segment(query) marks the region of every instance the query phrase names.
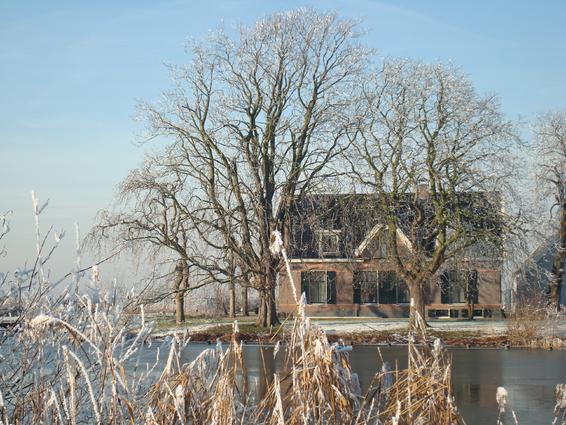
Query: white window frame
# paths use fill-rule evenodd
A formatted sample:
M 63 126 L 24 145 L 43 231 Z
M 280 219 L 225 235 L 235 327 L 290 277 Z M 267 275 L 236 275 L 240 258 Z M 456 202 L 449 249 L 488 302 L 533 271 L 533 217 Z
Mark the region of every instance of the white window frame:
M 320 255 L 325 256 L 329 255 L 333 255 L 337 256 L 340 252 L 340 238 L 341 230 L 335 230 L 321 229 L 317 231 L 318 246 Z M 333 251 L 327 251 L 323 250 L 324 245 L 323 242 L 323 237 L 331 237 L 335 238 L 336 249 Z

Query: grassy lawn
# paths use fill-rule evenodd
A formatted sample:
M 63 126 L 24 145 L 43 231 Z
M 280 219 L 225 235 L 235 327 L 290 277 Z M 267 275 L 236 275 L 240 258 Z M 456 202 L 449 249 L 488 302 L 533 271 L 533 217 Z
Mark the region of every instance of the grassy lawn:
M 239 326 L 255 323 L 255 316 L 239 316 L 235 319 L 227 317 L 217 317 L 213 318 L 207 317 L 203 317 L 197 318 L 189 317 L 184 324 L 178 325 L 175 322 L 175 314 L 148 314 L 145 319 L 149 322 L 154 322 L 154 331 L 160 331 L 178 329 L 184 329 L 197 326 L 218 324 L 220 326 L 225 325 L 231 329 L 234 319 L 238 321 Z

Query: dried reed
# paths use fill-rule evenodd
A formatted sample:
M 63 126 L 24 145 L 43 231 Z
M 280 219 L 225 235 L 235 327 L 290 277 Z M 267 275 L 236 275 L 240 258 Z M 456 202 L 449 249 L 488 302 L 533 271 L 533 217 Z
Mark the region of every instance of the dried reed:
M 286 367 L 272 378 L 264 395 L 257 401 L 253 399 L 246 377 L 242 346 L 238 339 L 238 329 L 235 323 L 231 341 L 225 348 L 219 341 L 214 348 L 206 349 L 192 362 L 183 364 L 182 353 L 190 339 L 185 335 L 175 335 L 161 344 L 156 351 L 155 363 L 151 366 L 141 362 L 141 353 L 158 342 L 151 338 L 151 325 L 146 324 L 142 306 L 138 322 L 128 313 L 135 298 L 117 299 L 115 287 L 107 291 L 95 302 L 77 290 L 81 276 L 77 271 L 69 287 L 57 296 L 50 295 L 47 273 L 40 273 L 39 268 L 18 276 L 10 295 L 19 297 L 22 312 L 16 327 L 4 334 L 0 348 L 0 418 L 2 425 L 32 423 L 73 424 L 86 423 L 114 424 L 135 423 L 160 424 L 263 424 L 267 425 L 298 424 L 463 424 L 452 395 L 450 360 L 438 339 L 429 345 L 423 320 L 418 316 L 410 332 L 408 346 L 409 362 L 407 370 L 390 370 L 385 363 L 366 393 L 362 395 L 357 376 L 352 370 L 349 358 L 351 347 L 329 342 L 324 332 L 306 317 L 304 295 L 297 300 L 297 310 L 288 338 L 284 343 Z M 564 419 L 564 391 L 561 387 L 555 415 Z M 280 239 L 276 233 L 274 248 L 286 258 Z M 39 258 L 49 258 L 41 252 L 43 244 L 39 243 Z M 162 362 L 161 353 L 166 351 L 166 360 Z
M 516 306 L 514 310 L 507 320 L 507 327 L 509 342 L 512 346 L 533 348 L 554 349 L 566 348 L 564 321 L 565 317 L 563 312 L 559 312 L 549 307 L 547 298 L 541 294 L 537 295 L 533 294 L 528 300 L 524 300 Z

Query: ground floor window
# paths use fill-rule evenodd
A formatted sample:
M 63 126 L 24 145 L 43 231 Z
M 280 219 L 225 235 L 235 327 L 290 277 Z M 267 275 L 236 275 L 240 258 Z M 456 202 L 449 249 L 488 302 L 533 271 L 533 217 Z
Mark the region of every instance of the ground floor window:
M 464 303 L 472 303 L 477 304 L 479 296 L 478 285 L 478 278 L 477 271 L 473 270 L 451 270 L 444 272 L 441 276 L 441 303 L 445 304 Z
M 395 304 L 408 303 L 410 298 L 407 285 L 403 279 L 394 271 L 387 271 L 383 272 L 379 272 L 379 304 Z
M 359 271 L 354 273 L 353 277 L 354 295 L 354 303 L 360 304 L 361 303 L 378 303 L 378 275 L 377 271 Z
M 336 304 L 336 272 L 332 271 L 308 271 L 301 273 L 301 291 L 305 294 L 306 302 L 310 304 L 317 303 L 321 303 Z
M 409 293 L 407 285 L 397 273 L 393 271 L 359 271 L 354 273 L 354 278 L 353 285 L 354 291 L 353 298 L 355 303 L 359 304 L 363 303 L 396 304 L 405 303 L 409 302 Z

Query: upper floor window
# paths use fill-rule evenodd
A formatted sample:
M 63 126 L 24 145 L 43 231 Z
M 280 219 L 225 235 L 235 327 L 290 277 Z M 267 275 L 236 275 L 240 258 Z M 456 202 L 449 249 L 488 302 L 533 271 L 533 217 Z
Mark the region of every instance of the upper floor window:
M 340 241 L 339 234 L 340 236 L 340 230 L 319 230 L 317 233 L 318 238 L 319 252 L 321 256 L 338 256 L 340 251 L 339 247 Z

